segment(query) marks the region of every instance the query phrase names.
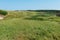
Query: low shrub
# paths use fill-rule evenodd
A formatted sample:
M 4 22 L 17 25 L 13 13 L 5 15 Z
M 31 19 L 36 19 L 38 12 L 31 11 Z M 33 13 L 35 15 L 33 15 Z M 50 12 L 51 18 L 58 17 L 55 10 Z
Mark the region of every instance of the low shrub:
M 0 10 L 0 14 L 3 15 L 7 15 L 8 14 L 7 11 Z

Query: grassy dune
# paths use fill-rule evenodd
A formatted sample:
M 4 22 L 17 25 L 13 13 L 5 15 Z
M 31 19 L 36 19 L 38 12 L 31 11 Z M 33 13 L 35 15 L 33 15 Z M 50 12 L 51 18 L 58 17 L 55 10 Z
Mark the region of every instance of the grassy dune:
M 4 20 L 0 20 L 0 40 L 60 40 L 60 17 L 57 17 L 55 14 L 53 15 L 49 13 L 48 15 L 47 13 L 43 14 L 38 12 L 32 12 L 24 11 L 20 12 L 22 11 L 18 12 L 14 11 L 13 13 L 13 11 L 9 11 L 9 13 Z

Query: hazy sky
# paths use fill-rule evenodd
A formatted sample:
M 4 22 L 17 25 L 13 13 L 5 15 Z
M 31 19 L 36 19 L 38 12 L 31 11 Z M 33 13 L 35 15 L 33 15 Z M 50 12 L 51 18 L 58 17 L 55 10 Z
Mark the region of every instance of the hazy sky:
M 60 9 L 60 0 L 0 0 L 0 9 L 7 10 L 21 10 L 34 9 Z

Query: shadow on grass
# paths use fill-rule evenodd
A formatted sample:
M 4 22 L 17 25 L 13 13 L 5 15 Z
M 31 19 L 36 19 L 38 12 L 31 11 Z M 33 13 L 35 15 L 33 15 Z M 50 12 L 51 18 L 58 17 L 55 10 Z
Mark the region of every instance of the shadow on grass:
M 43 21 L 45 19 L 41 18 L 23 18 L 26 20 L 38 20 Z
M 30 18 L 23 18 L 26 20 L 37 20 L 44 21 L 46 19 L 42 18 L 37 18 L 43 16 L 46 16 L 44 15 L 33 15 L 35 16 L 31 16 Z

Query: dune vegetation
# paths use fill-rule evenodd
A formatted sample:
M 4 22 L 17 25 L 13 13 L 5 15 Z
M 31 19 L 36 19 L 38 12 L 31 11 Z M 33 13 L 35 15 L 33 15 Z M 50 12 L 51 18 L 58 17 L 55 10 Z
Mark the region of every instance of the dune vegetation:
M 7 11 L 8 13 L 4 19 L 2 20 L 0 20 L 0 40 L 60 40 L 60 17 L 58 16 L 56 16 L 56 11 L 53 12 L 49 11 L 51 12 L 41 11 L 29 11 L 31 10 L 27 11 L 23 11 L 25 10 L 21 11 L 15 10 L 17 11 Z

